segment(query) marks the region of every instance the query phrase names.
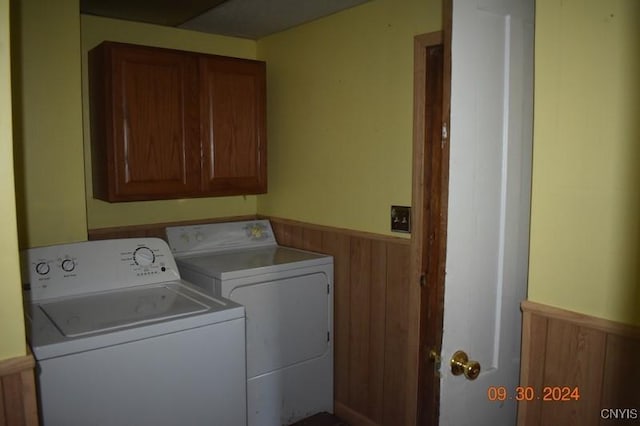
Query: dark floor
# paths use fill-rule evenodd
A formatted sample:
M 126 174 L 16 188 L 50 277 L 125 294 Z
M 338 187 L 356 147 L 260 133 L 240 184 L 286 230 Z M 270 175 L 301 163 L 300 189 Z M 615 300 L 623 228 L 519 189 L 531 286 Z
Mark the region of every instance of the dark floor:
M 299 421 L 290 426 L 349 426 L 348 423 L 329 413 L 319 413 L 317 414 Z

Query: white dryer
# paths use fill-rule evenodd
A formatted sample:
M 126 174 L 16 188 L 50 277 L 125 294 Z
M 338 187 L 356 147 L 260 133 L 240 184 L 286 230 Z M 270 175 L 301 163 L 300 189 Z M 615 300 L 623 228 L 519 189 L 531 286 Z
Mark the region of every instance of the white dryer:
M 269 221 L 265 220 L 248 221 L 166 228 L 168 240 L 183 278 L 207 290 L 213 295 L 228 298 L 244 306 L 246 311 L 247 383 L 248 425 L 253 426 L 277 426 L 286 425 L 321 411 L 333 412 L 333 260 L 331 256 L 278 246 Z
M 239 426 L 246 425 L 246 389 L 244 308 L 231 301 L 214 297 L 181 280 L 173 257 L 166 243 L 157 237 L 87 242 L 30 249 L 22 253 L 24 287 L 28 336 L 38 368 L 37 378 L 43 426 L 154 425 L 174 426 L 179 424 Z

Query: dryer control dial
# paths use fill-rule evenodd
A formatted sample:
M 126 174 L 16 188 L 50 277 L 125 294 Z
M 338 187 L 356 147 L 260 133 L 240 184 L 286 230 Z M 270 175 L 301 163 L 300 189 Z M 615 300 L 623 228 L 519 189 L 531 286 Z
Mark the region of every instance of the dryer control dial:
M 136 265 L 141 266 L 149 266 L 155 262 L 155 255 L 151 249 L 145 246 L 136 249 L 133 254 L 133 259 Z

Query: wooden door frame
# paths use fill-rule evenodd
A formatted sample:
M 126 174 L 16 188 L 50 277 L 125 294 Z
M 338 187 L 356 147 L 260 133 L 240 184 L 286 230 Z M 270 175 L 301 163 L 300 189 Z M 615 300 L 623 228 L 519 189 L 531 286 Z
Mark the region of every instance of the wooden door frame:
M 429 274 L 429 280 L 424 286 L 437 286 L 436 300 L 430 300 L 430 305 L 436 309 L 439 316 L 436 339 L 438 343 L 434 349 L 440 354 L 442 341 L 442 323 L 444 308 L 444 289 L 446 258 L 446 248 L 449 172 L 449 134 L 442 147 L 441 156 L 436 160 L 441 162 L 440 211 L 440 223 L 428 223 L 424 213 L 430 200 L 424 198 L 426 160 L 425 151 L 426 136 L 425 132 L 426 90 L 426 57 L 425 52 L 428 47 L 442 44 L 444 48 L 442 115 L 443 122 L 449 130 L 451 89 L 451 34 L 452 0 L 443 0 L 443 31 L 418 35 L 414 39 L 414 91 L 412 201 L 412 224 L 410 269 L 408 342 L 407 395 L 407 425 L 416 425 L 419 419 L 420 400 L 419 381 L 420 363 L 427 362 L 424 348 L 420 349 L 421 291 L 420 280 L 425 268 L 423 264 L 424 252 L 427 242 L 424 237 L 426 229 L 437 230 L 437 241 L 432 246 L 433 254 L 439 257 L 437 274 Z M 439 407 L 430 407 L 434 409 L 433 422 L 437 422 Z M 435 384 L 436 398 L 439 402 L 439 380 Z

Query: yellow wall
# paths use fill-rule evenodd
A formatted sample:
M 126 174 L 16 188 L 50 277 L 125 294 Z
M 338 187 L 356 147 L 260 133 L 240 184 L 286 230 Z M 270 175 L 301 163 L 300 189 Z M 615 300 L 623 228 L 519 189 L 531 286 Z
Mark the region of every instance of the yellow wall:
M 640 31 L 640 3 L 636 0 L 537 0 L 536 7 L 535 127 L 529 299 L 612 320 L 640 325 Z
M 268 89 L 269 193 L 258 198 L 258 213 L 340 227 L 389 234 L 391 204 L 411 205 L 412 118 L 413 104 L 413 37 L 422 33 L 439 30 L 441 26 L 441 2 L 437 0 L 377 0 L 314 22 L 263 39 L 258 42 L 258 56 L 268 60 Z
M 197 219 L 227 216 L 254 215 L 257 209 L 255 196 L 224 197 L 146 202 L 107 203 L 92 198 L 90 150 L 90 139 L 87 68 L 87 52 L 104 40 L 116 41 L 164 47 L 254 59 L 256 55 L 256 42 L 250 40 L 213 35 L 172 28 L 82 15 L 83 105 L 85 145 L 85 158 L 88 225 L 89 229 L 115 226 Z
M 0 271 L 2 271 L 2 280 L 0 280 L 0 360 L 25 355 L 25 334 L 23 320 L 18 251 L 14 182 L 12 127 L 11 82 L 9 65 L 10 61 L 9 0 L 0 0 L 0 238 L 2 242 L 0 246 Z
M 81 113 L 79 1 L 75 0 L 60 2 L 45 0 L 17 0 L 12 2 L 12 65 L 14 77 L 14 131 L 16 143 L 16 177 L 19 226 L 21 246 L 38 246 L 86 239 L 86 226 Z
M 262 213 L 388 234 L 390 204 L 411 204 L 412 36 L 440 28 L 440 1 L 410 0 L 399 5 L 390 0 L 378 0 L 260 41 L 261 57 L 268 59 L 269 133 L 269 195 L 261 198 L 259 205 L 255 196 L 109 204 L 93 199 L 90 177 L 89 126 L 86 75 L 81 79 L 80 61 L 86 66 L 86 51 L 105 39 L 252 58 L 256 57 L 256 45 L 253 41 L 89 16 L 78 17 L 78 0 L 54 4 L 41 0 L 20 1 L 17 37 L 18 55 L 14 61 L 18 112 L 16 122 L 19 211 L 22 246 L 34 246 L 86 239 L 86 228 L 92 228 Z

